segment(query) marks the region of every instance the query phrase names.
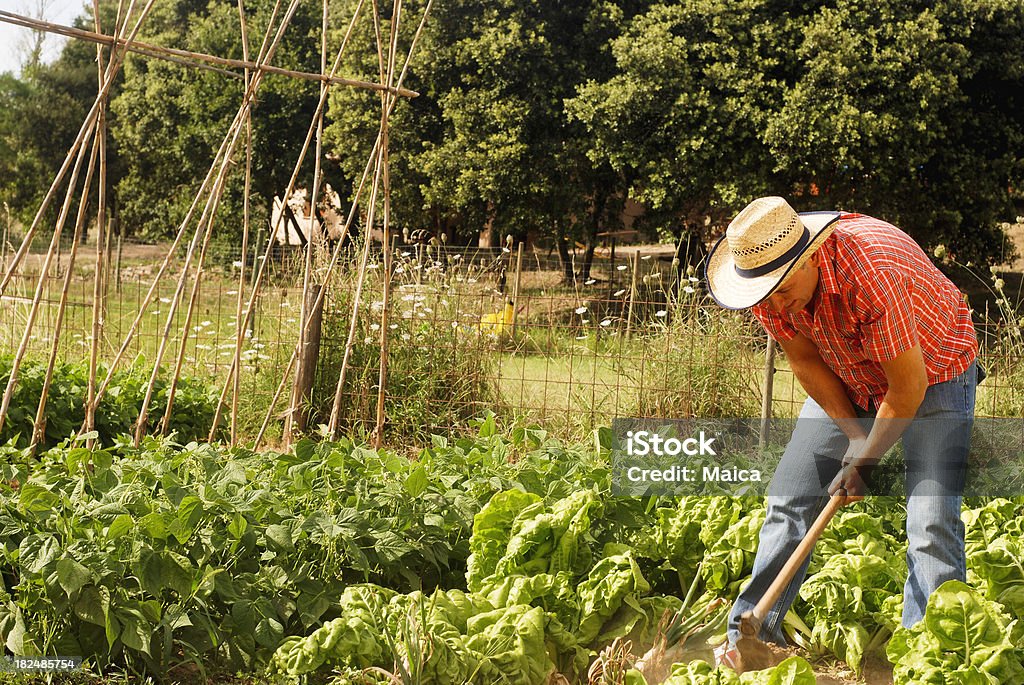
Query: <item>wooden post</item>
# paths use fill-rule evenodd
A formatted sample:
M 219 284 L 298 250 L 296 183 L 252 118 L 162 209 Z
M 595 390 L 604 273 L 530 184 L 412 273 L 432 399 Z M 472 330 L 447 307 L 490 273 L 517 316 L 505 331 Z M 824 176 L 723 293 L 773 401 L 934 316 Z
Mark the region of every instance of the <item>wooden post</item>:
M 766 355 L 764 374 L 764 390 L 762 400 L 761 420 L 759 434 L 759 451 L 764 451 L 769 438 L 773 396 L 773 386 L 777 345 L 775 339 L 769 336 Z
M 305 298 L 305 308 L 308 318 L 307 329 L 299 355 L 299 363 L 295 381 L 295 391 L 298 403 L 295 419 L 298 430 L 304 433 L 308 430 L 313 390 L 321 341 L 323 310 L 323 298 L 319 294 L 325 286 L 322 284 L 311 284 Z
M 639 268 L 639 250 L 633 253 L 631 282 L 627 312 L 627 319 L 626 334 L 627 338 L 631 336 L 631 332 L 633 320 L 634 305 L 637 292 L 637 275 Z
M 513 297 L 512 295 L 513 308 L 511 332 L 511 336 L 514 341 L 517 328 L 517 316 L 519 301 L 519 294 L 521 278 L 521 270 L 523 251 L 523 243 L 520 242 L 517 249 L 516 267 L 513 288 Z
M 119 221 L 118 226 L 117 247 L 115 263 L 115 291 L 120 294 L 122 282 L 121 271 L 123 251 L 123 242 L 124 234 L 123 223 Z

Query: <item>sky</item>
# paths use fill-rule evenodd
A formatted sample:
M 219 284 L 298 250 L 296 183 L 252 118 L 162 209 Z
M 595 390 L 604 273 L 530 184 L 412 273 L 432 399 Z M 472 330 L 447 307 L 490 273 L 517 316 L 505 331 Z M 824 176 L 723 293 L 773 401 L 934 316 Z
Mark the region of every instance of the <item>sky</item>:
M 0 0 L 0 10 L 38 18 L 38 8 L 41 3 L 44 8 L 43 18 L 50 22 L 66 25 L 70 25 L 76 17 L 84 12 L 84 0 Z M 10 71 L 16 73 L 20 70 L 21 53 L 19 47 L 20 43 L 30 34 L 29 30 L 0 21 L 0 72 Z M 65 38 L 54 34 L 49 34 L 44 44 L 43 59 L 48 62 L 56 58 L 59 54 Z

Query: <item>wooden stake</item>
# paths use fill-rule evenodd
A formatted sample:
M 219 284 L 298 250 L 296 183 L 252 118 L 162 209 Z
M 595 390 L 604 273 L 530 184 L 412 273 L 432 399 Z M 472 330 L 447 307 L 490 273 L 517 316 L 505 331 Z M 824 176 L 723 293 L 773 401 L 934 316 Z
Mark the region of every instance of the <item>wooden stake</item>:
M 776 350 L 777 345 L 775 339 L 769 336 L 767 346 L 764 373 L 764 391 L 762 399 L 761 420 L 759 434 L 759 451 L 764 451 L 769 439 L 772 408 Z
M 235 368 L 241 369 L 241 345 L 237 343 L 237 331 L 241 324 L 250 231 L 250 210 L 251 178 L 253 150 L 252 145 L 252 129 L 251 112 L 248 112 L 245 120 L 246 132 L 246 162 L 243 199 L 243 233 L 236 303 L 236 342 L 233 361 Z M 230 446 L 236 446 L 238 439 L 238 412 L 241 389 L 241 373 L 236 373 L 233 377 L 230 432 Z M 243 0 L 238 0 L 239 20 L 243 46 L 243 60 L 249 61 L 249 43 Z M 246 68 L 244 72 L 245 90 L 248 91 L 251 75 L 250 70 Z
M 523 243 L 519 242 L 517 252 L 515 274 L 513 288 L 513 309 L 511 333 L 512 339 L 515 340 L 517 325 L 520 286 L 523 249 Z
M 631 336 L 633 318 L 634 304 L 637 292 L 637 276 L 639 269 L 639 250 L 633 253 L 631 281 L 629 300 L 627 310 L 627 323 L 626 334 L 627 338 Z
M 322 284 L 313 284 L 307 294 L 306 312 L 309 323 L 299 357 L 299 365 L 296 374 L 299 402 L 293 408 L 298 429 L 302 434 L 309 430 L 310 410 L 321 342 L 323 311 Z

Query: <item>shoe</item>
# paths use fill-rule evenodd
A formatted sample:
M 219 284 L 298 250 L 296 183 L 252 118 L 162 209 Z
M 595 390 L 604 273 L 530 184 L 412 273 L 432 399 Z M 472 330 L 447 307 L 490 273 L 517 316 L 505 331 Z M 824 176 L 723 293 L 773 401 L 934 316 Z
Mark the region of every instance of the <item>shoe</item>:
M 715 666 L 725 666 L 735 671 L 741 671 L 741 660 L 739 650 L 727 641 L 719 645 L 714 650 Z

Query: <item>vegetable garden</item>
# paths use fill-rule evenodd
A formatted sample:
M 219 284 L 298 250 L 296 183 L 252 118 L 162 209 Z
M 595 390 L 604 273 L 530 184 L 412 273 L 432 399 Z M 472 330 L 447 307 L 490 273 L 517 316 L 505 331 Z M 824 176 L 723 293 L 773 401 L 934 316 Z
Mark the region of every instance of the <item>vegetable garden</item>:
M 3 534 L 0 636 L 12 654 L 83 654 L 92 673 L 139 674 L 177 683 L 239 671 L 254 681 L 356 683 L 520 683 L 813 683 L 822 663 L 846 662 L 830 671 L 853 682 L 871 658 L 888 655 L 895 683 L 1024 683 L 1024 548 L 1021 543 L 1024 498 L 970 502 L 964 507 L 970 584 L 949 583 L 933 595 L 925 621 L 911 631 L 898 627 L 904 573 L 901 504 L 877 497 L 844 509 L 826 532 L 785 629 L 800 650 L 772 669 L 739 676 L 682 652 L 721 637 L 728 605 L 750 572 L 765 506 L 759 497 L 628 498 L 611 496 L 606 433 L 590 448 L 565 446 L 535 426 L 500 430 L 491 415 L 478 423 L 474 437 L 438 438 L 414 457 L 350 442 L 299 441 L 289 452 L 265 452 L 148 438 L 137 448 L 125 441 L 106 449 L 63 443 L 34 459 L 9 446 L 0 489 L 0 524 Z M 660 660 L 662 674 L 674 657 L 680 660 L 666 680 L 645 680 L 641 670 Z
M 1024 684 L 1024 496 L 966 499 L 967 583 L 948 582 L 932 594 L 923 623 L 900 627 L 906 546 L 904 501 L 879 495 L 843 509 L 823 534 L 784 630 L 792 646 L 775 650 L 775 666 L 742 674 L 712 664 L 710 648 L 723 640 L 728 609 L 751 572 L 766 503 L 756 496 L 616 496 L 613 486 L 611 416 L 762 417 L 763 425 L 801 403 L 795 379 L 772 385 L 776 366 L 763 331 L 742 315 L 704 306 L 696 246 L 750 188 L 796 188 L 822 202 L 883 195 L 926 223 L 948 221 L 931 253 L 951 271 L 957 246 L 972 256 L 991 242 L 997 208 L 1009 204 L 1010 153 L 976 155 L 972 126 L 960 133 L 972 157 L 953 166 L 932 159 L 945 119 L 996 125 L 958 103 L 989 101 L 990 70 L 1015 41 L 1008 2 L 976 11 L 951 6 L 956 42 L 945 44 L 930 9 L 891 36 L 893 5 L 877 16 L 881 44 L 937 44 L 936 59 L 890 54 L 894 83 L 946 83 L 965 73 L 977 90 L 951 91 L 950 104 L 913 97 L 943 125 L 926 126 L 915 108 L 882 120 L 906 122 L 929 154 L 893 161 L 871 178 L 825 154 L 827 176 L 794 176 L 806 161 L 760 148 L 786 131 L 791 114 L 737 106 L 747 88 L 768 104 L 765 80 L 814 93 L 791 73 L 797 37 L 829 36 L 864 18 L 856 2 L 790 23 L 763 59 L 794 54 L 769 80 L 745 61 L 696 64 L 728 37 L 758 34 L 776 9 L 653 5 L 651 16 L 600 2 L 575 17 L 599 42 L 532 2 L 515 11 L 537 25 L 510 24 L 495 8 L 456 3 L 440 10 L 440 32 L 423 37 L 432 3 L 346 3 L 317 17 L 294 1 L 238 9 L 239 42 L 164 46 L 177 34 L 210 38 L 235 21 L 233 4 L 215 3 L 197 31 L 188 5 L 95 3 L 89 31 L 0 11 L 0 21 L 98 43 L 96 97 L 32 217 L 14 227 L 9 210 L 0 252 L 0 387 L 0 643 L 14 657 L 83 657 L 71 682 L 256 683 L 355 685 L 809 685 L 813 683 Z M 663 63 L 691 64 L 676 89 L 687 120 L 745 132 L 725 142 L 698 125 L 685 141 L 618 94 L 620 73 L 603 86 L 588 76 L 556 92 L 535 90 L 553 79 L 524 55 L 610 70 L 648 27 L 671 52 L 651 51 L 652 72 L 624 90 L 646 96 L 665 86 Z M 1024 392 L 1022 323 L 995 267 L 988 290 L 1000 313 L 982 340 L 990 375 L 981 401 L 993 416 L 1020 417 Z M 112 152 L 140 154 L 118 187 L 121 209 L 145 213 L 165 242 L 122 284 L 120 237 L 115 270 L 106 141 L 109 121 L 139 124 Z M 597 232 L 636 189 L 650 206 L 648 237 L 673 235 L 674 248 L 599 254 Z M 417 157 L 388 156 L 391 137 L 440 156 L 420 166 L 445 182 L 426 193 L 459 199 L 443 208 L 408 178 L 393 211 L 390 192 Z M 190 110 L 217 109 L 217 127 L 161 142 L 150 117 L 192 118 L 159 84 L 184 92 Z M 303 187 L 311 212 L 290 220 L 303 245 L 281 260 L 277 238 L 288 209 L 260 228 L 256 214 Z M 406 77 L 462 147 L 407 139 L 418 126 Z M 949 199 L 962 177 L 991 192 L 961 217 L 942 204 L 914 208 L 907 198 L 927 192 Z M 330 205 L 337 234 L 314 235 L 319 196 L 329 194 L 324 162 L 341 169 L 348 208 Z M 452 78 L 451 90 L 431 92 L 424 63 L 498 76 L 496 91 Z M 275 63 L 289 22 L 305 22 L 298 43 L 319 63 L 317 73 Z M 478 234 L 517 231 L 486 254 L 448 244 L 447 224 Z M 552 224 L 548 268 L 523 279 L 530 230 Z M 653 151 L 700 174 L 690 180 L 618 141 L 619 131 L 636 128 Z M 150 150 L 199 150 L 185 170 L 136 163 Z M 885 138 L 880 132 L 851 135 L 845 116 L 872 120 L 851 106 L 835 121 L 840 140 Z M 392 220 L 411 205 L 430 214 L 437 232 Z M 166 194 L 153 212 L 132 193 L 133 184 Z M 309 125 L 274 105 L 294 98 L 313 114 Z M 239 81 L 237 90 L 191 91 L 226 75 Z M 938 81 L 903 68 L 942 62 Z M 586 59 L 557 52 L 568 45 L 600 46 Z M 366 38 L 376 49 L 343 56 L 350 39 Z M 353 116 L 324 127 L 330 101 Z M 580 140 L 519 140 L 572 129 Z M 146 83 L 138 103 L 111 93 Z M 162 187 L 178 170 L 202 182 Z M 948 57 L 979 52 L 977 71 Z M 750 138 L 747 119 L 777 127 Z M 413 60 L 421 37 L 433 51 L 425 62 Z M 516 55 L 527 65 L 518 76 L 501 60 Z M 908 167 L 925 174 L 895 193 Z M 542 100 L 558 119 L 530 118 Z M 938 182 L 929 174 L 950 166 L 960 175 Z M 487 186 L 505 184 L 515 191 L 482 198 Z M 485 123 L 518 121 L 515 136 Z M 721 159 L 739 163 L 723 186 Z M 717 82 L 722 74 L 744 75 L 741 86 Z M 513 157 L 521 171 L 488 169 Z M 713 94 L 709 103 L 684 103 L 697 92 Z M 843 73 L 860 58 L 843 48 Z M 605 107 L 619 102 L 640 124 Z M 648 175 L 646 189 L 618 185 Z M 494 45 L 461 34 L 470 25 Z M 368 110 L 349 104 L 369 91 Z M 872 82 L 865 92 L 896 92 Z

